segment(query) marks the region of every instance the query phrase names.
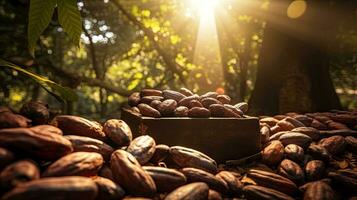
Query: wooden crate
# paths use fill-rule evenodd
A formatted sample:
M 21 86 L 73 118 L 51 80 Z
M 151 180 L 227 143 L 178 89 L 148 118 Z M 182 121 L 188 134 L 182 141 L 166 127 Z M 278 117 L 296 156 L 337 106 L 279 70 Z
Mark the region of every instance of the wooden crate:
M 177 145 L 183 146 L 195 149 L 204 153 L 216 160 L 218 163 L 222 163 L 228 160 L 234 160 L 253 155 L 259 153 L 261 148 L 259 125 L 258 118 L 253 117 L 245 118 L 204 118 L 174 117 L 153 118 L 142 116 L 128 109 L 123 109 L 121 118 L 130 126 L 134 137 L 146 134 L 150 135 L 155 139 L 157 144 L 165 144 L 170 146 Z

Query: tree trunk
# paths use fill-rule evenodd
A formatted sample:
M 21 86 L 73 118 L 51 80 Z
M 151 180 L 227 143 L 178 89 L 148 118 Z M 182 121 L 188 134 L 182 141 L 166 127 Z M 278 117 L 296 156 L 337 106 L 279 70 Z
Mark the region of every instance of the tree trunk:
M 275 15 L 273 20 L 267 19 L 267 23 L 264 34 L 263 42 L 259 59 L 256 84 L 249 102 L 252 113 L 269 115 L 288 112 L 292 111 L 299 112 L 324 111 L 335 108 L 339 109 L 341 106 L 333 85 L 329 72 L 329 64 L 326 45 L 325 34 L 324 30 L 326 28 L 323 16 L 316 17 L 319 8 L 319 4 L 308 4 L 307 10 L 303 16 L 297 19 L 289 19 L 286 14 L 286 10 L 290 2 L 285 0 L 275 1 L 270 8 L 273 13 L 267 16 Z

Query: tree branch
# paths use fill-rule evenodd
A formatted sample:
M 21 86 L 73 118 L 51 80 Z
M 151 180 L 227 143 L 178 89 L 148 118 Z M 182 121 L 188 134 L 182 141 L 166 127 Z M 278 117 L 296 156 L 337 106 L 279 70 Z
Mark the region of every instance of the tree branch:
M 115 86 L 111 83 L 106 82 L 97 78 L 91 78 L 79 75 L 78 74 L 63 70 L 63 69 L 57 66 L 49 60 L 46 61 L 46 66 L 48 67 L 59 76 L 63 76 L 69 79 L 74 80 L 79 83 L 84 83 L 89 86 L 98 87 L 106 89 L 106 90 L 117 94 L 121 96 L 128 96 L 132 93 L 131 92 L 126 90 L 121 89 Z
M 160 55 L 168 68 L 170 70 L 175 74 L 179 76 L 180 81 L 184 84 L 186 84 L 185 78 L 182 74 L 181 70 L 179 70 L 179 66 L 169 54 L 159 45 L 157 41 L 155 41 L 155 36 L 154 32 L 150 29 L 145 27 L 139 20 L 137 20 L 135 16 L 125 10 L 125 8 L 116 0 L 112 0 L 114 1 L 111 1 L 118 9 L 121 12 L 126 16 L 126 18 L 132 22 L 141 29 L 144 33 L 151 41 L 156 50 Z

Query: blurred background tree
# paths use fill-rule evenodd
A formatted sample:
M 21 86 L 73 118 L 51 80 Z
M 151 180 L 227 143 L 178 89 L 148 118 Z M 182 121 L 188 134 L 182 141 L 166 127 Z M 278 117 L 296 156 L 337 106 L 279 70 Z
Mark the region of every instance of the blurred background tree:
M 176 89 L 185 86 L 199 93 L 215 90 L 223 90 L 237 102 L 250 100 L 252 112 L 262 114 L 272 114 L 291 111 L 320 111 L 334 108 L 357 109 L 357 18 L 357 3 L 353 0 L 342 1 L 262 0 L 131 0 L 80 0 L 76 2 L 82 18 L 81 48 L 77 47 L 59 24 L 56 12 L 35 47 L 35 59 L 29 54 L 27 32 L 29 0 L 0 0 L 0 56 L 29 70 L 48 77 L 65 86 L 75 89 L 79 97 L 78 101 L 69 103 L 64 112 L 100 119 L 116 117 L 120 114 L 120 107 L 126 103 L 126 96 L 143 88 Z M 28 78 L 8 69 L 0 69 L 0 104 L 18 108 L 26 101 L 33 99 L 48 102 L 53 108 L 61 108 L 59 102 Z

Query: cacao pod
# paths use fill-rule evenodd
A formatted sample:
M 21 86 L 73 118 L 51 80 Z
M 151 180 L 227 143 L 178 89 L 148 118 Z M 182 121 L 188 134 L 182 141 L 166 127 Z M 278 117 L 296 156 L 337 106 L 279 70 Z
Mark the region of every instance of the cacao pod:
M 110 164 L 111 164 L 111 172 L 112 170 L 114 180 L 119 184 L 127 191 L 132 195 L 138 196 L 149 197 L 154 196 L 156 191 L 156 187 L 155 183 L 151 177 L 140 165 L 136 158 L 129 153 L 123 150 L 117 150 L 112 153 Z
M 50 199 L 63 200 L 76 200 L 80 199 L 93 200 L 96 198 L 98 190 L 96 184 L 90 178 L 82 177 L 70 176 L 65 177 L 44 178 L 28 182 L 20 185 L 4 195 L 1 200 L 19 200 L 23 199 L 30 200 Z
M 228 186 L 226 182 L 225 182 L 221 179 L 216 177 L 210 173 L 207 172 L 200 169 L 192 168 L 185 168 L 181 169 L 181 171 L 186 177 L 188 182 L 205 182 L 210 188 L 220 192 L 223 193 L 227 193 L 228 189 Z
M 61 158 L 53 163 L 46 169 L 42 175 L 43 177 L 64 176 L 92 176 L 96 175 L 99 170 L 102 166 L 104 162 L 103 158 L 100 154 L 92 152 L 76 152 L 67 155 Z
M 64 135 L 76 135 L 85 136 L 101 140 L 105 140 L 106 138 L 105 134 L 102 129 L 101 125 L 95 122 L 86 119 L 81 117 L 69 115 L 61 115 L 57 116 L 52 120 L 51 125 L 53 125 L 57 127 L 62 130 Z
M 277 174 L 265 171 L 259 170 L 249 170 L 248 174 L 248 178 L 249 177 L 254 180 L 257 184 L 262 186 L 271 188 L 287 194 L 292 195 L 296 193 L 297 191 L 297 186 L 290 180 L 284 177 Z
M 3 189 L 8 190 L 13 188 L 19 185 L 29 181 L 35 180 L 40 178 L 40 172 L 37 166 L 33 161 L 27 160 L 21 160 L 7 166 L 2 172 L 1 170 L 0 179 L 0 184 Z
M 274 140 L 269 143 L 268 146 L 265 147 L 262 152 L 262 161 L 267 164 L 270 165 L 275 165 L 277 164 L 283 159 L 284 155 L 284 147 L 280 141 Z
M 105 160 L 108 160 L 109 159 L 111 154 L 114 150 L 112 147 L 100 140 L 95 139 L 83 136 L 71 135 L 65 135 L 67 136 L 63 136 L 71 142 L 74 150 L 74 152 L 93 152 L 101 154 Z
M 0 146 L 8 147 L 8 148 L 28 154 L 35 156 L 35 157 L 47 160 L 54 160 L 67 154 L 73 151 L 73 148 L 70 141 L 60 135 L 51 133 L 44 133 L 34 132 L 30 129 L 26 128 L 14 128 L 10 129 L 0 129 Z
M 165 197 L 165 200 L 206 200 L 208 197 L 209 192 L 209 188 L 207 184 L 202 182 L 195 182 L 197 183 L 193 183 L 182 186 L 176 189 L 170 193 Z
M 144 116 L 152 117 L 157 118 L 161 117 L 161 116 L 160 112 L 148 105 L 143 103 L 141 103 L 137 106 L 140 111 L 140 113 Z
M 113 142 L 119 146 L 125 146 L 129 145 L 132 140 L 132 133 L 130 127 L 122 120 L 115 119 L 111 119 L 106 121 L 103 127 L 103 131 L 105 132 L 106 136 L 110 138 Z
M 170 148 L 170 156 L 175 163 L 179 166 L 183 168 L 184 167 L 191 167 L 201 169 L 211 173 L 214 174 L 217 172 L 218 168 L 217 169 L 217 164 L 213 159 L 206 155 L 198 151 L 192 149 L 179 146 L 174 146 Z
M 157 191 L 161 193 L 169 192 L 180 186 L 184 185 L 186 183 L 186 179 L 185 175 L 178 171 L 174 169 L 170 169 L 161 167 L 148 166 L 144 166 L 143 169 L 151 176 L 154 181 L 157 188 Z
M 141 165 L 142 165 L 148 162 L 154 154 L 156 145 L 155 140 L 151 137 L 147 135 L 143 135 L 134 139 L 130 144 L 127 149 L 127 151 L 133 155 Z
M 325 175 L 325 166 L 323 162 L 319 160 L 313 160 L 311 161 L 310 161 L 306 164 L 305 169 L 306 177 L 308 181 L 316 181 L 322 179 Z

